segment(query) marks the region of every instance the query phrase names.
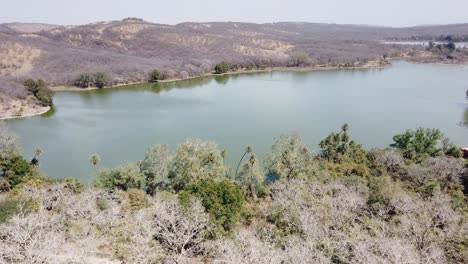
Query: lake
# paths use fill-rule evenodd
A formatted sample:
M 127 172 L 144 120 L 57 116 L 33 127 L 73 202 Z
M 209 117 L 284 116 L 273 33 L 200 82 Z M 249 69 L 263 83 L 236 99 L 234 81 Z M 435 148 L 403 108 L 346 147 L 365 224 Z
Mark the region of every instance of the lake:
M 34 148 L 39 147 L 44 151 L 40 158 L 42 171 L 49 175 L 57 177 L 75 177 L 85 181 L 93 179 L 93 169 L 87 160 L 91 154 L 97 153 L 102 157 L 101 167 L 112 167 L 125 162 L 142 159 L 147 148 L 151 145 L 165 143 L 173 149 L 187 137 L 196 137 L 217 142 L 220 148 L 228 151 L 227 163 L 235 165 L 247 144 L 252 146 L 261 159 L 269 150 L 275 137 L 283 133 L 298 132 L 313 150 L 317 151 L 319 141 L 333 131 L 338 131 L 343 122 L 349 124 L 351 137 L 368 148 L 377 147 L 388 147 L 394 134 L 421 126 L 441 129 L 457 145 L 468 145 L 468 129 L 460 124 L 467 119 L 465 92 L 468 88 L 468 66 L 440 66 L 394 62 L 392 66 L 384 69 L 354 70 L 338 70 L 307 72 L 271 72 L 198 78 L 190 80 L 169 83 L 136 85 L 118 88 L 78 92 L 59 92 L 54 97 L 54 111 L 41 116 L 7 121 L 11 129 L 20 136 L 23 147 L 23 153 L 28 159 L 32 156 Z

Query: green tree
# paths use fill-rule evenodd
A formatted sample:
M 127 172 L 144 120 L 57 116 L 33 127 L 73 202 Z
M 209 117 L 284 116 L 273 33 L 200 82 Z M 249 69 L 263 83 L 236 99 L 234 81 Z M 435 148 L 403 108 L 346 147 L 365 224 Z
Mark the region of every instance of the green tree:
M 53 93 L 48 88 L 46 84 L 43 80 L 39 79 L 40 80 L 35 81 L 31 79 L 27 79 L 23 84 L 27 89 L 29 91 L 36 97 L 43 106 L 51 106 L 53 102 L 52 97 Z
M 357 163 L 365 163 L 367 160 L 365 151 L 361 145 L 350 139 L 348 132 L 349 128 L 348 124 L 343 124 L 340 132 L 336 133 L 332 132 L 323 140 L 318 144 L 321 149 L 321 156 L 329 161 L 340 163 L 344 161 L 351 161 Z
M 251 154 L 249 160 L 245 162 L 239 175 L 236 179 L 240 185 L 247 187 L 247 195 L 255 200 L 256 200 L 258 191 L 261 185 L 265 180 L 265 175 L 260 171 L 256 157 L 254 154 Z
M 309 149 L 303 142 L 299 135 L 295 133 L 288 135 L 282 135 L 276 139 L 274 144 L 272 147 L 272 152 L 267 155 L 265 162 L 270 174 L 272 174 L 284 179 L 291 179 L 303 177 L 310 175 L 312 162 L 313 162 L 312 155 Z
M 91 85 L 93 84 L 93 75 L 89 73 L 82 73 L 79 78 L 77 82 L 77 86 L 81 87 L 82 88 L 87 88 Z
M 439 141 L 443 138 L 443 134 L 437 129 L 423 128 L 419 128 L 414 131 L 412 130 L 408 130 L 402 134 L 398 134 L 393 137 L 394 142 L 390 146 L 401 150 L 404 157 L 410 159 L 414 159 L 419 156 L 424 155 L 435 156 L 441 152 L 441 148 L 438 148 Z
M 220 64 L 215 65 L 214 70 L 215 74 L 220 74 L 227 73 L 230 69 L 230 65 L 228 63 L 222 62 L 223 63 L 218 63 Z
M 215 143 L 203 141 L 201 139 L 191 138 L 184 141 L 182 144 L 178 145 L 173 161 L 173 166 L 169 177 L 173 188 L 177 190 L 182 189 L 188 184 L 197 180 L 209 178 L 210 179 L 221 179 L 226 173 L 226 168 L 224 165 L 222 156 Z
M 105 87 L 108 83 L 108 75 L 106 73 L 102 72 L 98 72 L 93 75 L 93 81 L 95 86 L 99 88 L 101 88 Z
M 126 190 L 133 189 L 139 189 L 143 186 L 144 180 L 144 176 L 141 172 L 139 166 L 133 163 L 129 163 L 120 166 L 116 168 L 109 171 L 105 170 L 99 172 L 95 181 L 95 186 L 98 187 L 105 188 Z
M 150 82 L 156 82 L 163 79 L 162 76 L 162 74 L 158 71 L 160 70 L 155 69 L 153 70 L 149 73 L 148 80 Z
M 97 154 L 93 154 L 89 157 L 89 161 L 96 169 L 97 164 L 101 161 L 101 157 Z
M 202 179 L 188 185 L 184 190 L 179 193 L 182 203 L 188 205 L 189 199 L 192 195 L 201 199 L 202 204 L 210 215 L 211 222 L 217 227 L 218 234 L 221 234 L 232 229 L 236 222 L 240 213 L 244 199 L 244 194 L 241 188 L 231 181 L 228 178 L 218 182 L 211 179 Z
M 243 160 L 246 155 L 252 153 L 252 151 L 253 151 L 251 146 L 247 146 L 243 155 L 239 161 L 239 163 L 238 163 L 234 177 L 234 179 L 236 179 L 238 175 L 238 171 L 241 164 Z
M 42 154 L 42 150 L 38 148 L 36 148 L 34 152 L 34 154 L 33 158 L 32 158 L 30 163 L 33 168 L 38 168 L 40 164 L 38 159 L 41 154 Z
M 145 177 L 146 187 L 147 193 L 154 195 L 157 191 L 166 189 L 170 185 L 169 176 L 169 172 L 171 160 L 168 145 L 157 145 L 150 148 L 146 151 L 144 159 L 140 164 L 140 168 Z

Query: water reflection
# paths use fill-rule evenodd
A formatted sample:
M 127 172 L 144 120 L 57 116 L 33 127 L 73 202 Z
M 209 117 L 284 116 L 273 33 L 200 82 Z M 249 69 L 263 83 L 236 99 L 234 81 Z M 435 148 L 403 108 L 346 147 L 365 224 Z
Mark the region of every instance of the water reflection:
M 41 117 L 48 118 L 52 116 L 56 113 L 57 109 L 56 106 L 52 105 L 50 109 L 50 110 L 45 113 L 41 114 Z
M 462 126 L 468 128 L 468 107 L 467 107 L 464 112 L 463 115 L 462 121 L 460 122 L 460 126 Z

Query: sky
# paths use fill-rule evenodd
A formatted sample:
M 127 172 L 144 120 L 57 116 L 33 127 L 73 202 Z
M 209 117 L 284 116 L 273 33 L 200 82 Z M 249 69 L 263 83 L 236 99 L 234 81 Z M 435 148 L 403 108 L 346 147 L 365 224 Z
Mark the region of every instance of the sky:
M 150 22 L 166 24 L 175 24 L 183 22 L 223 22 L 227 21 L 265 23 L 290 21 L 295 22 L 310 22 L 391 26 L 395 27 L 436 24 L 468 23 L 468 0 L 229 0 L 91 0 L 0 0 L 0 23 L 13 22 L 36 22 L 65 25 L 85 24 L 100 21 L 118 20 L 128 17 L 138 17 Z

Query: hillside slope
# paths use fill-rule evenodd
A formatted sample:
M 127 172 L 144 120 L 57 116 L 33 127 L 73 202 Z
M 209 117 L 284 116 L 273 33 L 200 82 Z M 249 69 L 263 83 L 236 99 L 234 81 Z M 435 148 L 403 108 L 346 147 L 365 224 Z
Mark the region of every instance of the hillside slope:
M 251 64 L 255 67 L 317 67 L 360 66 L 365 65 L 368 61 L 381 60 L 383 56 L 395 57 L 406 56 L 428 56 L 421 47 L 413 47 L 381 44 L 379 40 L 435 39 L 441 35 L 468 35 L 468 24 L 403 28 L 393 28 L 353 25 L 322 24 L 314 23 L 277 23 L 261 24 L 226 22 L 222 23 L 184 23 L 176 25 L 165 25 L 146 22 L 139 19 L 126 19 L 121 21 L 101 22 L 78 26 L 60 26 L 43 24 L 17 23 L 0 24 L 0 100 L 6 97 L 24 99 L 29 95 L 19 84 L 26 78 L 44 79 L 50 86 L 72 85 L 82 72 L 106 72 L 110 78 L 109 85 L 113 85 L 145 81 L 150 70 L 154 68 L 160 69 L 168 79 L 181 78 L 201 75 L 211 72 L 215 64 L 224 61 L 231 63 L 238 63 L 241 68 Z

